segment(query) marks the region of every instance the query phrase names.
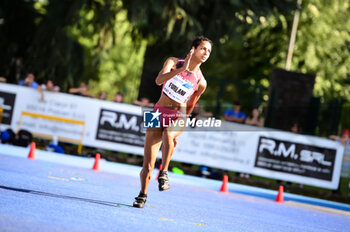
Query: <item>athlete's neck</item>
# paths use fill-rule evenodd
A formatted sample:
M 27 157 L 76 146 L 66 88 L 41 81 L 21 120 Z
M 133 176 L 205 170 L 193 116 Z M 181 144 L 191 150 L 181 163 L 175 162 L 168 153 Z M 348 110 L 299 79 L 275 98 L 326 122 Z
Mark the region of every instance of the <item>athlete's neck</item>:
M 192 59 L 191 59 L 188 70 L 190 72 L 197 72 L 199 70 L 201 63 L 197 62 Z

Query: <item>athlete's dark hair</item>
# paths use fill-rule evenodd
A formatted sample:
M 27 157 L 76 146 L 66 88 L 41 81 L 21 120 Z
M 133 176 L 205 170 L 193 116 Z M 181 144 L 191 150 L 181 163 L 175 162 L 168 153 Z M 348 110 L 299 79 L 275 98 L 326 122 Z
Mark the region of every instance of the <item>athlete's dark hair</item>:
M 211 45 L 212 46 L 213 46 L 213 42 L 208 38 L 203 36 L 199 36 L 195 38 L 192 43 L 191 47 L 197 48 L 203 41 L 206 41 L 210 43 Z

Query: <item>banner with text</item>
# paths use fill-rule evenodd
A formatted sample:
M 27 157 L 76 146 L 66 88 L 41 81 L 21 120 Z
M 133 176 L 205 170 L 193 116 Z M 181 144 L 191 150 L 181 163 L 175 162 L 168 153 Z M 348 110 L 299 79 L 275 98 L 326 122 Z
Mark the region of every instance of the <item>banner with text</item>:
M 225 130 L 211 130 L 205 131 L 201 128 L 186 128 L 185 132 L 178 138 L 178 143 L 172 159 L 177 161 L 202 165 L 289 181 L 334 189 L 338 186 L 344 149 L 339 143 L 326 139 L 255 127 L 235 123 L 223 122 Z M 36 136 L 50 139 L 57 135 L 58 140 L 93 147 L 135 154 L 143 155 L 143 148 L 145 137 L 145 130 L 143 126 L 143 109 L 139 106 L 117 103 L 63 93 L 45 92 L 42 98 L 40 91 L 26 87 L 0 83 L 0 129 L 4 130 L 10 127 L 15 131 L 22 129 L 28 130 Z
M 36 136 L 50 139 L 54 136 L 57 136 L 59 141 L 81 144 L 85 146 L 96 147 L 118 151 L 142 155 L 145 132 L 142 126 L 142 111 L 141 107 L 131 105 L 100 100 L 63 93 L 59 93 L 44 91 L 44 95 L 43 100 L 40 91 L 26 87 L 0 83 L 0 106 L 3 110 L 3 114 L 0 126 L 3 131 L 9 127 L 16 131 L 22 129 L 30 131 Z
M 336 189 L 339 183 L 344 148 L 339 143 L 326 139 L 310 136 L 301 135 L 292 133 L 253 127 L 245 125 L 231 123 L 225 127 L 230 126 L 232 131 L 225 131 L 207 132 L 194 129 L 188 129 L 179 137 L 177 146 L 172 159 L 177 161 L 190 163 L 239 172 L 252 174 L 265 177 L 305 184 L 327 188 Z

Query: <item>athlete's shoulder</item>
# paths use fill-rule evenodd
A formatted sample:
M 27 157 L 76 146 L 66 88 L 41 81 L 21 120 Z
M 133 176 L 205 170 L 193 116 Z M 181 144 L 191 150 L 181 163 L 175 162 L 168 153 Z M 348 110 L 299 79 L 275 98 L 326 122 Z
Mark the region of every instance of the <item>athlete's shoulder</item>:
M 205 87 L 207 86 L 207 82 L 204 76 L 202 76 L 202 78 L 200 80 L 199 85 L 203 85 L 201 86 Z
M 200 68 L 199 68 L 197 72 L 197 76 L 200 78 L 198 78 L 201 82 L 202 80 L 206 83 L 205 77 L 204 76 Z
M 200 92 L 204 92 L 207 87 L 207 82 L 205 78 L 203 77 L 205 76 L 202 76 L 198 84 L 198 89 Z
M 199 68 L 197 72 L 203 79 L 204 77 L 204 76 L 200 68 Z

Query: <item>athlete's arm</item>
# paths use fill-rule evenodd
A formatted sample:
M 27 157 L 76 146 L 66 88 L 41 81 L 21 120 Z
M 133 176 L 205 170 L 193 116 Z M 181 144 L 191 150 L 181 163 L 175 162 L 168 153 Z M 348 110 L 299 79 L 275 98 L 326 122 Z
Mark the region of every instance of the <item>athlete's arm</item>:
M 157 85 L 161 85 L 167 81 L 168 80 L 172 78 L 176 75 L 183 71 L 184 70 L 178 69 L 174 69 L 178 59 L 173 57 L 171 57 L 166 60 L 161 71 L 159 73 L 155 81 Z
M 189 115 L 193 110 L 195 105 L 205 90 L 207 86 L 207 83 L 203 76 L 198 84 L 198 88 L 197 91 L 194 92 L 191 98 L 187 104 L 186 110 L 186 114 Z
M 185 59 L 184 64 L 182 67 L 177 69 L 175 68 L 178 61 L 178 59 L 173 57 L 167 59 L 163 66 L 162 70 L 159 73 L 155 81 L 157 85 L 161 85 L 178 74 L 188 69 L 189 63 L 191 58 L 194 51 L 194 49 L 191 49 L 191 50 Z

